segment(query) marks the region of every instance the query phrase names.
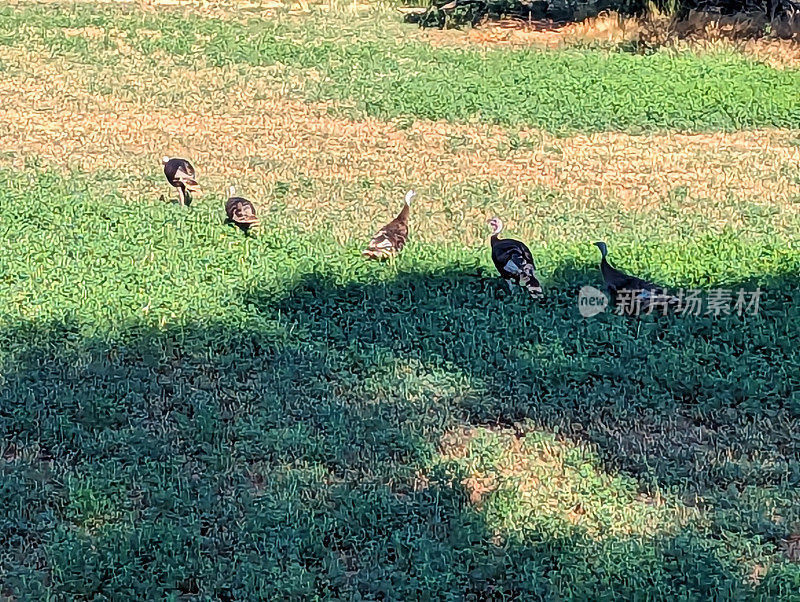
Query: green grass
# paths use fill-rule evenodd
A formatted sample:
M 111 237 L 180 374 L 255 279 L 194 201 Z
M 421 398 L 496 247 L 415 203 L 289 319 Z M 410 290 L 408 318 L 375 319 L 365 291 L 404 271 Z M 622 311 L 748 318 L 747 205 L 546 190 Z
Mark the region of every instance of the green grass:
M 770 215 L 748 213 L 742 233 L 704 231 L 694 215 L 657 208 L 644 216 L 608 209 L 617 229 L 609 241 L 615 262 L 667 282 L 689 286 L 763 286 L 767 293 L 758 317 L 627 319 L 608 314 L 586 320 L 577 315 L 577 287 L 600 282 L 588 229 L 566 195 L 554 204 L 552 195 L 531 191 L 530 216 L 517 227 L 545 233 L 548 246 L 532 244 L 548 295 L 542 303 L 507 296 L 493 273 L 487 250 L 413 240 L 395 264 L 365 263 L 357 254 L 371 224 L 340 247 L 325 231 L 295 232 L 279 209 L 266 213 L 263 233 L 250 239 L 222 224 L 221 199 L 210 195 L 188 210 L 146 199 L 123 199 L 106 180 L 76 172 L 67 177 L 35 168 L 0 174 L 0 262 L 2 269 L 0 344 L 0 585 L 3 595 L 25 598 L 189 599 L 457 599 L 519 596 L 528 599 L 682 599 L 796 599 L 799 568 L 783 559 L 778 542 L 800 525 L 800 400 L 797 218 L 789 215 L 786 230 L 769 231 Z M 471 503 L 464 479 L 477 474 L 495 483 L 479 505 Z M 441 446 L 455 433 L 473 433 L 461 456 Z M 757 586 L 747 578 L 757 564 L 768 570 Z M 635 226 L 643 219 L 652 225 L 645 233 Z M 508 473 L 509 458 L 524 461 Z
M 131 60 L 117 49 L 119 34 L 127 45 L 148 57 L 154 67 L 175 64 L 196 69 L 198 61 L 211 66 L 280 66 L 291 69 L 294 84 L 305 99 L 353 103 L 360 112 L 374 116 L 458 120 L 475 119 L 506 125 L 526 125 L 561 133 L 579 131 L 679 129 L 686 130 L 731 130 L 753 127 L 800 127 L 800 71 L 777 70 L 735 54 L 660 53 L 645 57 L 612 50 L 492 50 L 436 48 L 422 41 L 419 29 L 384 21 L 397 18 L 380 12 L 352 24 L 341 18 L 266 21 L 262 19 L 223 20 L 203 18 L 186 13 L 174 19 L 105 7 L 61 7 L 55 17 L 49 7 L 7 8 L 0 9 L 0 43 L 18 45 L 21 35 L 59 55 L 74 56 L 85 62 L 113 67 Z M 90 37 L 65 33 L 63 27 L 114 28 L 117 33 Z
M 263 217 L 261 232 L 250 238 L 223 224 L 222 199 L 212 191 L 185 210 L 144 193 L 161 177 L 154 149 L 132 148 L 128 168 L 84 173 L 52 142 L 47 159 L 8 150 L 3 159 L 25 159 L 25 169 L 0 168 L 0 599 L 245 600 L 249 599 L 534 600 L 799 600 L 800 568 L 781 552 L 781 539 L 800 532 L 800 239 L 797 206 L 734 196 L 715 203 L 680 185 L 642 209 L 611 197 L 597 203 L 565 190 L 526 189 L 515 195 L 497 178 L 456 183 L 409 168 L 421 198 L 413 208 L 411 240 L 397 261 L 381 265 L 363 260 L 359 251 L 375 229 L 367 202 L 395 208 L 398 182 L 369 178 L 347 180 L 337 171 L 306 175 L 289 160 L 276 166 L 253 154 L 244 168 L 280 171 L 280 180 L 252 192 Z M 213 19 L 169 10 L 147 15 L 121 6 L 0 7 L 0 42 L 10 53 L 0 64 L 18 82 L 35 75 L 43 56 L 71 69 L 69 86 L 48 92 L 43 109 L 87 92 L 141 104 L 252 110 L 229 103 L 239 83 L 257 78 L 267 94 L 279 89 L 307 100 L 335 100 L 334 111 L 402 118 L 473 119 L 566 132 L 612 129 L 734 129 L 746 126 L 799 125 L 798 71 L 779 72 L 737 56 L 658 53 L 644 58 L 610 50 L 488 51 L 434 48 L 379 10 L 364 18 Z M 579 287 L 601 284 L 595 239 L 607 239 L 614 264 L 672 287 L 764 290 L 758 316 L 626 318 L 607 313 L 586 320 L 576 311 Z M 486 244 L 460 244 L 487 234 L 478 214 L 507 217 L 510 235 L 530 242 L 547 295 L 541 303 L 508 295 L 498 280 Z M 478 152 L 469 138 L 454 134 L 444 144 L 456 161 Z M 530 139 L 509 131 L 505 154 L 535 148 Z M 167 63 L 199 78 L 183 88 L 171 84 Z M 303 226 L 297 209 L 326 212 L 318 227 Z M 64 28 L 99 27 L 87 38 Z

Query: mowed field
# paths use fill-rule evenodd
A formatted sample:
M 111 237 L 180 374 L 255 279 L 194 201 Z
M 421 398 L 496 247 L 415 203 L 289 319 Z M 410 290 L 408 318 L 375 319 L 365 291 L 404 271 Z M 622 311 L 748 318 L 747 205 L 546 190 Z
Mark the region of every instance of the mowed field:
M 4 600 L 276 600 L 280 599 L 447 600 L 800 600 L 800 69 L 773 67 L 722 47 L 700 53 L 681 48 L 640 56 L 610 45 L 589 44 L 556 49 L 471 44 L 463 31 L 428 32 L 403 24 L 391 8 L 312 5 L 309 12 L 104 4 L 17 4 L 0 6 L 0 598 Z M 602 286 L 595 240 L 607 241 L 612 263 L 673 288 L 764 291 L 757 315 L 580 316 L 577 295 L 582 285 Z M 540 302 L 505 292 L 490 261 L 486 219 L 495 215 L 532 248 L 546 296 Z M 359 256 L 374 231 L 398 212 L 407 189 L 415 188 L 410 242 L 397 260 L 378 265 Z M 160 169 L 162 155 L 190 157 L 206 191 L 188 208 L 178 207 Z M 253 237 L 223 224 L 224 191 L 232 184 L 258 206 L 263 224 Z

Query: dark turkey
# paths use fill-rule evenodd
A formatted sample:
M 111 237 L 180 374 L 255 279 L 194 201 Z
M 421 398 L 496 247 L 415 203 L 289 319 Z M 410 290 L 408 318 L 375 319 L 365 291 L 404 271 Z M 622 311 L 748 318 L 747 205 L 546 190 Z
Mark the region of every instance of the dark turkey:
M 380 229 L 371 240 L 367 248 L 363 251 L 363 255 L 372 259 L 383 259 L 394 256 L 401 251 L 405 244 L 408 236 L 408 220 L 411 201 L 417 196 L 413 190 L 409 190 L 406 194 L 404 207 L 395 219 Z
M 256 209 L 252 202 L 242 197 L 235 196 L 235 189 L 232 185 L 229 190 L 229 196 L 225 205 L 225 210 L 227 217 L 226 222 L 235 224 L 246 233 L 250 227 L 258 225 L 259 220 L 256 214 Z
M 641 312 L 648 310 L 654 302 L 665 303 L 672 306 L 676 305 L 680 302 L 676 297 L 668 295 L 665 289 L 648 281 L 625 273 L 609 264 L 607 260 L 608 249 L 605 242 L 595 242 L 601 253 L 600 269 L 608 292 L 611 298 L 612 303 L 616 305 L 619 300 L 620 293 L 625 290 L 632 308 L 638 306 Z
M 165 176 L 169 183 L 179 191 L 179 199 L 181 206 L 191 204 L 191 192 L 199 192 L 200 187 L 196 179 L 196 173 L 194 168 L 188 160 L 180 158 L 170 158 L 165 155 L 162 160 Z
M 499 234 L 503 228 L 502 221 L 496 217 L 487 221 L 492 229 L 491 243 L 492 257 L 493 262 L 501 276 L 508 284 L 509 290 L 513 290 L 511 285 L 518 285 L 526 288 L 529 294 L 534 297 L 542 296 L 542 288 L 536 276 L 534 260 L 528 247 L 523 243 L 513 239 L 499 239 Z

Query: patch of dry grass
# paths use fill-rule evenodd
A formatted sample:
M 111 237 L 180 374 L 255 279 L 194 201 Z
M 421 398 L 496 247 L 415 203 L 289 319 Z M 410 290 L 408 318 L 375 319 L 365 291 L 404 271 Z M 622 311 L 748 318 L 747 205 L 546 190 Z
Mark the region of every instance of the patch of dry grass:
M 677 21 L 663 15 L 654 14 L 643 18 L 625 17 L 613 12 L 607 12 L 575 22 L 557 23 L 546 21 L 527 22 L 519 19 L 505 19 L 495 22 L 489 22 L 465 32 L 453 30 L 431 31 L 428 35 L 434 45 L 491 47 L 495 46 L 556 48 L 595 43 L 604 44 L 641 44 L 654 47 L 666 46 L 677 50 L 742 52 L 775 68 L 800 68 L 800 24 L 777 22 L 772 25 L 774 35 L 764 36 L 766 21 L 761 15 L 716 15 L 693 11 L 685 20 Z
M 306 15 L 314 10 L 326 12 L 334 11 L 351 12 L 370 12 L 376 10 L 373 4 L 350 2 L 342 0 L 223 0 L 70 0 L 74 3 L 93 4 L 109 4 L 134 6 L 139 10 L 151 12 L 166 9 L 182 9 L 197 15 L 209 18 L 241 18 L 243 12 L 251 17 L 273 18 L 278 12 L 292 15 Z M 64 4 L 63 0 L 23 0 L 11 0 L 10 4 Z
M 455 30 L 429 30 L 431 43 L 438 45 L 475 45 L 488 47 L 497 45 L 515 47 L 534 46 L 548 48 L 556 48 L 583 42 L 597 42 L 620 43 L 637 39 L 641 28 L 636 20 L 622 17 L 614 13 L 605 13 L 600 16 L 587 18 L 579 22 L 557 23 L 550 21 L 526 21 L 514 18 L 507 18 L 496 21 L 488 21 L 464 32 Z

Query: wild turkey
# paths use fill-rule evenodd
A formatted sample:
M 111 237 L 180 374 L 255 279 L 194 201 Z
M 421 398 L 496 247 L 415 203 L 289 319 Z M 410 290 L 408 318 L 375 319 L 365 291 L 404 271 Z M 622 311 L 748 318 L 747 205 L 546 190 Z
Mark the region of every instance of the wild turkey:
M 372 259 L 383 259 L 394 256 L 401 251 L 405 244 L 408 236 L 408 220 L 411 201 L 417 196 L 413 190 L 409 190 L 405 196 L 405 204 L 403 208 L 396 218 L 379 230 L 371 240 L 367 248 L 361 254 Z
M 630 296 L 630 301 L 633 309 L 633 304 L 637 304 L 641 311 L 647 310 L 655 302 L 666 303 L 673 306 L 680 302 L 676 297 L 668 295 L 663 288 L 643 279 L 629 275 L 610 265 L 607 260 L 608 249 L 605 242 L 595 242 L 601 253 L 600 269 L 608 292 L 614 305 L 618 302 L 620 291 L 626 291 Z
M 242 197 L 235 196 L 235 189 L 232 185 L 229 190 L 229 194 L 228 199 L 225 205 L 225 211 L 227 216 L 226 223 L 233 223 L 247 233 L 250 227 L 258 225 L 259 220 L 256 214 L 256 209 L 252 202 Z
M 171 158 L 164 156 L 162 160 L 165 176 L 169 183 L 179 191 L 179 198 L 180 204 L 188 206 L 191 202 L 191 197 L 190 192 L 198 192 L 200 187 L 196 180 L 196 173 L 194 168 L 188 160 L 180 158 Z
M 492 230 L 491 240 L 492 260 L 502 278 L 507 282 L 509 289 L 513 291 L 512 285 L 518 285 L 526 288 L 531 296 L 536 297 L 542 295 L 542 288 L 536 276 L 534 260 L 528 247 L 522 242 L 512 239 L 499 239 L 499 235 L 503 228 L 503 223 L 499 218 L 495 217 L 487 221 Z

